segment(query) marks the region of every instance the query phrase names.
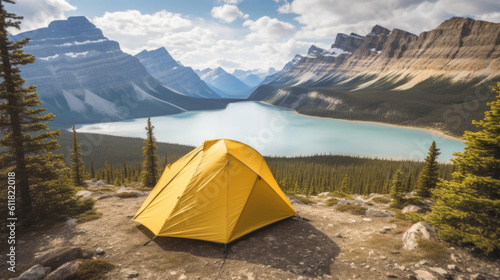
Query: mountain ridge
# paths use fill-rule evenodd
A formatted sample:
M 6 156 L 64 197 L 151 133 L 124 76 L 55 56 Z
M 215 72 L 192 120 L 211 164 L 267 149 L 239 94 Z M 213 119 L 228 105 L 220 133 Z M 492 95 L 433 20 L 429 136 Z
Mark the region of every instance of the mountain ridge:
M 305 114 L 359 120 L 368 120 L 434 128 L 448 132 L 454 135 L 461 135 L 464 130 L 475 130 L 471 123 L 472 119 L 479 119 L 486 108 L 486 102 L 493 99 L 488 88 L 496 79 L 500 79 L 500 24 L 466 18 L 453 17 L 445 21 L 435 28 L 417 35 L 398 29 L 390 30 L 376 24 L 366 36 L 338 34 L 330 50 L 325 50 L 312 46 L 307 55 L 297 55 L 279 72 L 267 78 L 252 94 L 249 99 L 295 109 Z M 456 118 L 449 118 L 451 113 L 456 114 L 456 106 L 465 107 L 470 99 L 479 99 L 478 105 Z
M 85 17 L 70 17 L 66 20 L 59 20 L 51 22 L 48 27 L 20 33 L 10 37 L 14 41 L 30 37 L 31 41 L 23 49 L 36 57 L 35 63 L 19 67 L 27 85 L 35 85 L 43 106 L 56 115 L 54 121 L 61 124 L 84 123 L 120 120 L 133 118 L 180 113 L 188 110 L 224 108 L 229 101 L 211 99 L 203 100 L 183 95 L 173 91 L 163 85 L 149 74 L 139 60 L 128 54 L 122 52 L 117 42 L 107 39 L 100 30 Z

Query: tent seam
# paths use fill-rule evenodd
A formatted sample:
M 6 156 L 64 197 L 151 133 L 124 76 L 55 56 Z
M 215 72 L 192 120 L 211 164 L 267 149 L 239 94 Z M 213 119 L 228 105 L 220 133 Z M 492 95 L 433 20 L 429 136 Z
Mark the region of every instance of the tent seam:
M 135 219 L 145 211 L 150 205 L 159 195 L 159 194 L 163 192 L 163 191 L 177 176 L 188 164 L 203 150 L 200 150 L 194 155 L 193 156 L 172 178 L 158 193 L 149 203 L 141 212 L 135 215 L 133 219 Z M 174 207 L 175 209 L 175 206 Z

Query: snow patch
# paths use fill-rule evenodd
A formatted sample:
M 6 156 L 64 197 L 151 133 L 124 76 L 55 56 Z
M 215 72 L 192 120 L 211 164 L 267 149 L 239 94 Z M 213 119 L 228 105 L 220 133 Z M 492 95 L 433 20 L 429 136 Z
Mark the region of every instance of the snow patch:
M 60 54 L 54 54 L 56 55 L 45 57 L 39 57 L 38 59 L 47 61 L 52 59 L 56 59 L 59 55 Z
M 58 45 L 54 45 L 58 47 L 61 46 L 72 46 L 77 45 L 92 44 L 99 43 L 107 41 L 110 41 L 107 39 L 100 39 L 98 40 L 88 40 L 80 42 L 78 41 L 70 42 Z
M 81 56 L 86 57 L 88 53 L 88 51 L 84 51 L 86 52 L 72 53 L 74 52 L 65 53 L 65 57 L 66 56 L 70 57 L 75 58 L 79 56 Z
M 103 98 L 88 90 L 85 90 L 85 94 L 84 103 L 92 107 L 92 108 L 95 112 L 113 117 L 117 117 L 121 116 L 119 111 L 116 107 L 114 103 Z
M 136 93 L 137 99 L 141 101 L 146 100 L 150 100 L 164 103 L 174 107 L 182 111 L 186 112 L 187 110 L 183 108 L 171 103 L 160 99 L 151 95 L 136 85 L 135 83 L 131 82 L 132 85 Z
M 64 90 L 63 91 L 63 95 L 71 111 L 82 113 L 86 110 L 84 102 L 77 97 L 71 94 Z

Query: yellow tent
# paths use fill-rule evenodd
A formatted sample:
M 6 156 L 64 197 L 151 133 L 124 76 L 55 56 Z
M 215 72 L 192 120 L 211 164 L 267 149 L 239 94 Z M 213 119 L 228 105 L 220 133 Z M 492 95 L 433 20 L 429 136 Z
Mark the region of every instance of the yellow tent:
M 152 231 L 157 236 L 169 236 L 203 240 L 226 244 L 246 234 L 265 226 L 296 214 L 291 204 L 279 187 L 263 157 L 252 148 L 242 143 L 231 140 L 220 139 L 208 141 L 171 165 L 167 167 L 154 188 L 133 219 L 142 224 Z

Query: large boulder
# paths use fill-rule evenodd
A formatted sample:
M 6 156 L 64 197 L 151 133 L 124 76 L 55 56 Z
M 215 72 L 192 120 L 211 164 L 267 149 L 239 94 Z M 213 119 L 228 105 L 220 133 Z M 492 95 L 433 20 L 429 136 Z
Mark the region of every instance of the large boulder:
M 395 215 L 396 214 L 392 211 L 379 209 L 371 208 L 370 208 L 365 211 L 365 216 L 372 217 L 394 217 Z
M 415 205 L 410 204 L 410 205 L 405 206 L 402 210 L 402 213 L 405 214 L 412 212 L 421 213 L 425 213 L 425 211 L 422 207 Z
M 19 280 L 40 280 L 44 279 L 46 275 L 50 272 L 51 268 L 49 267 L 45 267 L 39 264 L 37 264 L 26 271 L 18 277 L 14 279 Z
M 416 248 L 418 246 L 417 239 L 426 240 L 430 239 L 431 237 L 431 233 L 435 232 L 435 228 L 431 226 L 424 222 L 418 222 L 410 227 L 404 234 L 402 239 L 403 241 L 403 248 L 405 249 L 412 250 Z
M 76 276 L 76 274 L 81 263 L 77 260 L 76 260 L 65 263 L 47 276 L 47 279 L 52 280 L 62 280 L 71 279 Z
M 337 205 L 353 205 L 364 206 L 368 206 L 367 204 L 360 200 L 342 200 L 338 202 Z
M 74 247 L 70 248 L 65 248 L 57 250 L 51 253 L 47 254 L 40 259 L 40 264 L 45 267 L 50 267 L 53 271 L 59 267 L 67 262 L 69 262 L 81 258 L 83 253 L 82 249 L 78 247 Z
M 93 193 L 93 192 L 86 190 L 81 190 L 76 193 L 76 196 L 81 196 L 81 199 L 86 199 L 91 197 Z

